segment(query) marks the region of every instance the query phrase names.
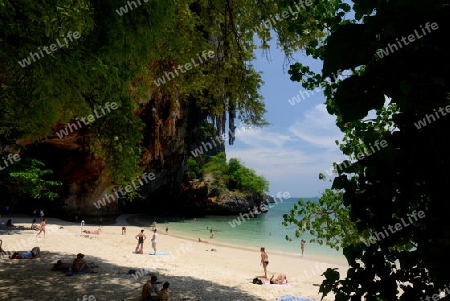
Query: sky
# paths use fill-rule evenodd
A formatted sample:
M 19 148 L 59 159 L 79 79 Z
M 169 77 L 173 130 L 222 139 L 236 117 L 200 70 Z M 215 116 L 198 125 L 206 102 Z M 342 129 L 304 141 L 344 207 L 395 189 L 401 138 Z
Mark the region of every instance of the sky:
M 261 72 L 264 84 L 259 92 L 263 96 L 267 111 L 265 118 L 271 125 L 261 128 L 252 128 L 246 129 L 237 124 L 236 140 L 232 146 L 226 145 L 227 158 L 237 158 L 248 167 L 254 169 L 258 175 L 264 176 L 270 182 L 270 189 L 269 194 L 276 196 L 278 192 L 288 192 L 293 197 L 302 197 L 306 198 L 320 196 L 326 188 L 330 188 L 332 183 L 326 171 L 331 168 L 333 162 L 341 162 L 346 158 L 335 143 L 335 139 L 341 141 L 343 134 L 336 125 L 336 116 L 329 115 L 324 104 L 325 99 L 323 92 L 309 91 L 309 96 L 292 105 L 288 100 L 298 95 L 300 91 L 305 91 L 299 82 L 292 82 L 287 72 L 290 67 L 285 66 L 285 57 L 281 50 L 276 48 L 274 40 L 269 53 L 255 52 L 256 59 L 253 63 L 255 69 Z M 309 65 L 313 71 L 320 72 L 322 68 L 322 62 L 312 60 L 302 53 L 296 53 L 293 61 Z M 326 181 L 318 179 L 319 173 L 323 173 L 328 177 Z

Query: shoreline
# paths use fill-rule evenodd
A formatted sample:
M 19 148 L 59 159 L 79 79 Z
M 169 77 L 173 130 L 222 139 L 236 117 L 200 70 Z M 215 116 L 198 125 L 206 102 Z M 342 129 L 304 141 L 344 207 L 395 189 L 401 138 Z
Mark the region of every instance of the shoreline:
M 309 255 L 309 254 L 302 258 L 300 251 L 298 253 L 289 251 L 285 251 L 277 249 L 271 249 L 269 253 L 292 258 L 308 259 L 316 261 L 326 261 L 334 263 L 340 265 L 347 265 L 347 261 L 345 260 L 345 256 L 341 254 L 342 258 L 332 256 L 316 255 Z M 224 242 L 222 241 L 218 242 L 214 239 L 207 239 L 208 244 L 213 245 L 248 251 L 258 251 L 260 250 L 249 246 L 241 245 L 229 242 Z M 127 214 L 126 221 L 129 225 L 139 227 L 145 228 L 150 230 L 152 227 L 147 226 L 140 222 L 136 217 L 145 216 L 141 214 Z M 184 239 L 191 240 L 198 243 L 198 237 L 191 235 L 187 234 L 187 233 L 169 229 L 169 236 L 175 237 L 180 239 Z M 158 232 L 163 235 L 165 235 L 165 227 L 161 225 L 161 230 L 158 229 Z
M 167 235 L 162 233 L 158 236 L 157 251 L 164 253 L 160 256 L 148 256 L 151 250 L 150 227 L 134 226 L 126 221 L 132 214 L 119 216 L 114 225 L 102 225 L 100 234 L 80 234 L 81 229 L 79 224 L 48 217 L 48 231 L 46 237 L 33 240 L 32 245 L 24 247 L 22 251 L 38 246 L 41 250 L 41 258 L 16 260 L 6 259 L 0 260 L 0 300 L 18 301 L 23 300 L 82 300 L 84 296 L 94 296 L 96 301 L 105 301 L 120 300 L 137 301 L 143 285 L 150 277 L 143 274 L 144 269 L 158 276 L 158 280 L 170 282 L 170 289 L 174 292 L 173 299 L 194 301 L 201 300 L 272 301 L 283 295 L 292 295 L 318 301 L 321 297 L 318 285 L 325 279 L 320 275 L 328 268 L 337 268 L 343 276 L 349 265 L 336 264 L 332 258 L 300 257 L 268 251 L 270 263 L 267 268 L 267 277 L 281 273 L 286 274 L 290 284 L 286 286 L 252 284 L 252 278 L 264 276 L 259 250 L 224 245 L 209 241 L 211 244 L 201 243 L 190 237 L 180 236 L 172 231 Z M 68 277 L 59 271 L 49 271 L 58 258 L 66 262 L 71 262 L 77 253 L 85 253 L 85 259 L 98 265 L 97 273 Z M 0 234 L 4 250 L 9 251 L 19 241 L 34 238 L 37 233 L 32 230 L 25 230 L 19 233 Z M 134 253 L 137 241 L 134 236 L 144 228 L 147 239 L 144 243 L 144 255 Z M 29 227 L 28 223 L 33 217 L 9 215 L 15 225 Z M 98 224 L 87 224 L 82 228 L 91 231 L 99 228 Z M 330 293 L 322 301 L 332 301 L 334 296 Z M 137 270 L 137 275 L 128 275 L 130 269 Z M 121 234 L 122 225 L 127 227 L 126 235 Z M 40 291 L 39 297 L 34 293 Z

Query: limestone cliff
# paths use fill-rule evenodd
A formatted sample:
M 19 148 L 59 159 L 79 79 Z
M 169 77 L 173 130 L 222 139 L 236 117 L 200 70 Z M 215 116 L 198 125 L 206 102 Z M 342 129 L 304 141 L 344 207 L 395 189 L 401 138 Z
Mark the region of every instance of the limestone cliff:
M 187 101 L 171 101 L 160 98 L 152 98 L 150 102 L 140 104 L 139 108 L 133 113 L 145 123 L 143 144 L 146 150 L 143 154 L 140 164 L 143 172 L 155 173 L 155 179 L 142 186 L 141 190 L 142 200 L 136 200 L 131 204 L 133 209 L 144 213 L 148 210 L 158 210 L 171 211 L 192 206 L 199 208 L 191 203 L 182 188 L 183 174 L 185 170 L 186 158 L 194 148 L 199 146 L 207 139 L 200 129 L 200 124 L 205 118 L 196 108 L 194 103 Z M 52 137 L 38 144 L 27 144 L 27 151 L 29 155 L 41 160 L 54 171 L 58 180 L 62 181 L 64 185 L 60 190 L 61 200 L 41 205 L 46 207 L 47 213 L 53 213 L 70 218 L 76 215 L 81 216 L 92 221 L 101 219 L 105 220 L 113 218 L 120 212 L 119 206 L 127 208 L 131 205 L 117 198 L 111 201 L 112 197 L 103 206 L 98 206 L 98 201 L 104 199 L 106 194 L 114 193 L 114 186 L 105 171 L 104 163 L 93 156 L 89 148 L 91 136 L 90 128 L 82 128 L 62 138 Z M 211 156 L 225 150 L 223 143 L 206 152 Z M 220 206 L 215 206 L 216 210 L 208 210 L 208 212 L 223 212 Z M 55 129 L 55 133 L 65 126 L 61 124 Z

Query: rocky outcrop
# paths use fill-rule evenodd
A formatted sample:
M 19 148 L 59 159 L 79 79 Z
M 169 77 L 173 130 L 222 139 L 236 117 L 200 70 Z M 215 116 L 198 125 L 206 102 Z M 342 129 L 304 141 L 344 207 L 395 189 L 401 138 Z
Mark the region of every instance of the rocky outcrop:
M 95 158 L 89 148 L 91 134 L 89 128 L 83 128 L 62 138 L 52 137 L 40 143 L 21 143 L 27 146 L 26 155 L 37 158 L 45 163 L 47 167 L 53 170 L 57 180 L 63 181 L 63 185 L 58 191 L 62 200 L 40 205 L 46 208 L 46 212 L 71 219 L 76 215 L 80 216 L 89 221 L 95 221 L 113 219 L 123 210 L 146 212 L 146 210 L 175 211 L 191 205 L 182 187 L 183 175 L 186 169 L 186 160 L 192 150 L 207 139 L 200 130 L 200 122 L 206 118 L 200 114 L 193 101 L 173 101 L 165 100 L 161 97 L 142 104 L 133 113 L 144 122 L 144 142 L 146 149 L 141 160 L 142 172 L 155 173 L 155 179 L 145 184 L 140 191 L 142 198 L 131 203 L 112 197 L 105 199 L 105 195 L 112 194 L 114 186 L 105 171 L 105 163 Z M 207 155 L 214 155 L 225 150 L 223 144 L 208 151 Z M 231 212 L 227 209 L 222 210 L 220 205 L 215 205 L 214 210 L 210 208 L 208 212 L 214 213 Z M 66 125 L 61 124 L 55 129 L 55 133 Z M 223 205 L 231 208 L 233 205 Z
M 213 183 L 195 180 L 197 181 L 191 181 L 188 186 L 184 186 L 183 200 L 185 200 L 183 206 L 185 210 L 191 211 L 195 210 L 199 214 L 217 214 L 226 215 L 253 212 L 258 214 L 267 209 L 267 204 L 275 202 L 272 196 L 267 195 L 232 192 L 216 187 Z

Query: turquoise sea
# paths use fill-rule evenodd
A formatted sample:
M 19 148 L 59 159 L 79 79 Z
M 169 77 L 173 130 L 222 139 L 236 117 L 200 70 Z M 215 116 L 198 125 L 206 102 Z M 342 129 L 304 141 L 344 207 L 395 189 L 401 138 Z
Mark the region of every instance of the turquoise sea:
M 299 198 L 289 198 L 275 204 L 270 204 L 271 207 L 267 213 L 263 213 L 256 217 L 248 219 L 244 217 L 244 222 L 240 217 L 240 225 L 232 220 L 238 220 L 239 215 L 227 216 L 221 216 L 209 215 L 201 217 L 162 216 L 142 215 L 135 216 L 127 222 L 133 224 L 148 227 L 154 219 L 157 223 L 157 227 L 161 234 L 165 232 L 166 225 L 169 224 L 169 234 L 182 237 L 187 237 L 196 240 L 200 238 L 214 244 L 223 245 L 230 245 L 259 251 L 260 247 L 264 246 L 268 252 L 297 256 L 301 256 L 300 241 L 302 238 L 306 240 L 305 251 L 305 257 L 310 256 L 330 257 L 336 259 L 345 260 L 341 250 L 337 251 L 327 246 L 309 242 L 311 235 L 307 234 L 300 238 L 295 238 L 295 231 L 298 227 L 292 224 L 286 227 L 282 225 L 283 218 L 283 214 L 289 213 L 295 203 L 298 202 Z M 288 234 L 292 239 L 291 243 L 284 238 Z M 214 238 L 210 238 L 211 233 L 210 230 L 212 226 Z M 303 198 L 303 200 L 317 200 L 317 198 L 311 199 Z

